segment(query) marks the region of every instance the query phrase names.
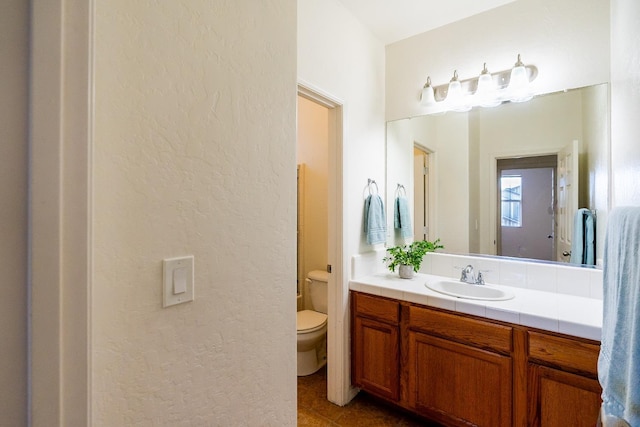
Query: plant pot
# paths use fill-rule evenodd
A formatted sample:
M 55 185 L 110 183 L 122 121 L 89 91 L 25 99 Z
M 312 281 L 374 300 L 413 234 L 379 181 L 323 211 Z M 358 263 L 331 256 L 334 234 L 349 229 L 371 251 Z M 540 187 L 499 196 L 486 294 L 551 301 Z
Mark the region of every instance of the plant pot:
M 408 265 L 400 265 L 399 268 L 399 274 L 400 278 L 407 279 L 412 279 L 414 275 L 414 271 L 412 266 Z

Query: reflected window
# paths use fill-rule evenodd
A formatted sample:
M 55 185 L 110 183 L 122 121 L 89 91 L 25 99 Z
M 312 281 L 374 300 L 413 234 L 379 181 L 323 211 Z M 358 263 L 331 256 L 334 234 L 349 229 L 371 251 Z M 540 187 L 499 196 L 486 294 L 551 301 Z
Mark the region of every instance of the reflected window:
M 522 201 L 522 175 L 505 175 L 501 177 L 501 225 L 504 227 L 522 227 L 522 211 L 521 207 Z

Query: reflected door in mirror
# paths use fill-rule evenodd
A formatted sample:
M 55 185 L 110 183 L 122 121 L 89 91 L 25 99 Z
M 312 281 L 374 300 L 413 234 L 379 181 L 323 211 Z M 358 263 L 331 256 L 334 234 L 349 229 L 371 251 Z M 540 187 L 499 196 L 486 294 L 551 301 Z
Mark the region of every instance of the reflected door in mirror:
M 573 218 L 579 203 L 578 197 L 579 193 L 578 189 L 579 179 L 578 171 L 579 143 L 575 140 L 558 153 L 558 219 L 557 217 L 558 226 L 557 260 L 563 262 L 569 262 L 570 260 L 573 230 Z
M 414 236 L 414 241 L 429 240 L 429 184 L 429 172 L 428 168 L 429 162 L 429 155 L 426 151 L 414 146 Z
M 498 164 L 498 194 L 500 194 L 499 209 L 499 236 L 498 255 L 522 258 L 532 258 L 551 261 L 555 259 L 554 230 L 554 178 L 556 163 L 555 155 L 534 157 L 507 159 L 499 159 Z

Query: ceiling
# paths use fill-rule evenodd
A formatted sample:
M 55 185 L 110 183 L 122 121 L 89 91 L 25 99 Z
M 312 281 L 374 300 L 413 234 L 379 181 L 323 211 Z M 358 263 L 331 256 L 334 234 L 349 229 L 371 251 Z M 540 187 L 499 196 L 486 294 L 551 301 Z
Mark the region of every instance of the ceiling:
M 382 42 L 386 45 L 424 32 L 468 17 L 511 2 L 516 0 L 338 0 L 351 12 Z

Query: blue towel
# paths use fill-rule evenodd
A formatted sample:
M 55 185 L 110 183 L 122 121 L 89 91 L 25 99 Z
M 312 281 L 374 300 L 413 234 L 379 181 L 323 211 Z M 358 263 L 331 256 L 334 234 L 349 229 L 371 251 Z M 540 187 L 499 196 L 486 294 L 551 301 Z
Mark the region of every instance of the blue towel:
M 394 216 L 394 227 L 399 230 L 400 228 L 401 236 L 406 239 L 413 236 L 411 225 L 411 221 L 410 217 L 408 201 L 405 197 L 398 196 L 395 201 Z
M 598 377 L 603 390 L 602 396 L 604 413 L 624 419 L 632 426 L 640 426 L 640 207 L 621 207 L 612 210 L 609 215 L 604 250 L 604 304 L 601 348 L 598 361 Z
M 595 216 L 591 210 L 584 208 L 580 208 L 576 213 L 574 217 L 573 234 L 571 253 L 570 263 L 578 264 L 595 265 Z
M 365 199 L 364 210 L 364 230 L 366 237 L 367 243 L 372 245 L 386 242 L 386 219 L 383 202 L 381 198 L 378 194 L 369 195 L 369 196 Z

